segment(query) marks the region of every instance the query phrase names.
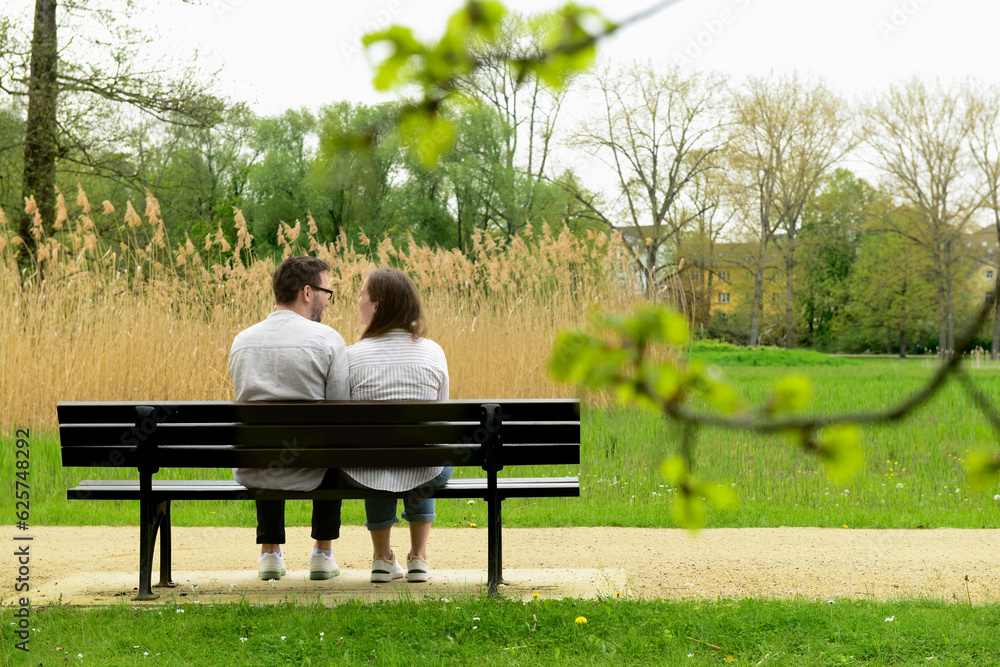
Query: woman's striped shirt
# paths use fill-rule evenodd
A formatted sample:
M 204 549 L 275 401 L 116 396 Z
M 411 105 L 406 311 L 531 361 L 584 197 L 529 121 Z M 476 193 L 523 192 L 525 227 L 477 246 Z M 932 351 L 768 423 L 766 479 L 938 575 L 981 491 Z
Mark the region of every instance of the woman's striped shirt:
M 424 338 L 414 339 L 410 333 L 403 330 L 393 330 L 381 336 L 362 340 L 347 348 L 351 399 L 357 401 L 408 400 L 446 400 L 449 395 L 449 381 L 446 358 L 440 346 L 434 342 Z M 344 472 L 368 488 L 397 492 L 413 489 L 431 480 L 442 472 L 443 467 L 422 467 L 418 468 L 343 468 Z

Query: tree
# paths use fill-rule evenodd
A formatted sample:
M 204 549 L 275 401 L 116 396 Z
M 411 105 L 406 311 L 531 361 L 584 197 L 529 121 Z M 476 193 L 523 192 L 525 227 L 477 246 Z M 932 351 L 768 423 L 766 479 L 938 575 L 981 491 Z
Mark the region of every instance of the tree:
M 244 107 L 236 106 L 227 111 L 222 121 L 211 129 L 167 124 L 155 120 L 146 136 L 162 136 L 158 143 L 145 148 L 139 141 L 132 151 L 133 156 L 141 162 L 137 178 L 141 196 L 143 191 L 151 191 L 159 200 L 163 217 L 168 226 L 181 233 L 189 231 L 193 237 L 215 231 L 217 221 L 232 218 L 234 206 L 242 208 L 249 183 L 249 171 L 260 155 L 260 148 L 252 149 L 253 135 L 259 124 L 258 119 Z
M 918 79 L 891 87 L 889 92 L 868 105 L 865 115 L 867 140 L 878 156 L 874 164 L 886 173 L 896 195 L 905 203 L 920 212 L 919 224 L 898 231 L 928 250 L 933 261 L 937 296 L 940 351 L 951 350 L 955 344 L 955 283 L 963 258 L 961 237 L 979 202 L 976 192 L 965 184 L 969 166 L 968 145 L 969 127 L 961 96 L 954 89 L 943 89 L 939 84 L 930 90 Z
M 28 98 L 25 130 L 22 187 L 22 197 L 34 196 L 43 221 L 50 225 L 54 218 L 56 176 L 60 161 L 84 165 L 91 169 L 114 171 L 114 165 L 102 161 L 99 148 L 106 141 L 109 127 L 120 129 L 124 123 L 124 109 L 132 109 L 170 123 L 200 127 L 215 125 L 226 104 L 211 94 L 194 64 L 178 69 L 177 77 L 168 78 L 160 74 L 169 68 L 162 62 L 144 66 L 140 53 L 151 40 L 130 24 L 134 6 L 100 5 L 98 0 L 65 2 L 63 19 L 57 19 L 57 0 L 36 0 L 30 48 L 11 31 L 4 30 L 0 53 L 0 66 L 6 74 L 0 78 L 0 88 L 9 95 Z M 30 251 L 35 242 L 29 216 L 23 215 L 20 220 L 20 235 Z M 91 123 L 103 124 L 103 134 L 79 131 Z M 60 40 L 61 28 L 70 32 L 70 39 Z
M 802 212 L 833 165 L 852 144 L 844 135 L 847 118 L 843 102 L 821 84 L 807 85 L 792 76 L 768 79 L 752 77 L 744 89 L 736 93 L 733 104 L 734 130 L 729 157 L 736 186 L 733 190 L 744 213 L 744 221 L 754 232 L 758 246 L 749 340 L 751 348 L 758 343 L 760 311 L 763 297 L 763 279 L 768 248 L 778 229 L 784 232 L 781 247 L 784 260 L 786 290 L 785 313 L 785 346 L 793 348 L 795 341 L 794 288 L 794 256 Z
M 723 197 L 720 180 L 707 173 L 696 178 L 678 206 L 688 207 L 679 214 L 683 218 L 694 218 L 687 229 L 678 240 L 676 254 L 678 258 L 678 272 L 681 282 L 682 308 L 694 327 L 711 323 L 713 283 L 732 284 L 731 266 L 727 262 L 732 259 L 718 257 L 717 246 L 722 233 L 732 219 L 733 211 L 723 206 Z
M 992 212 L 998 240 L 1000 242 L 1000 88 L 995 86 L 976 88 L 970 85 L 965 91 L 969 130 L 969 143 L 972 156 L 979 171 L 980 190 L 983 202 Z M 1000 302 L 995 302 L 994 307 L 991 349 L 991 359 L 995 360 L 1000 359 L 1000 309 Z M 996 268 L 1000 269 L 1000 262 Z
M 470 44 L 470 54 L 483 65 L 456 80 L 457 88 L 470 99 L 496 112 L 498 124 L 505 129 L 497 133 L 495 148 L 499 159 L 488 161 L 491 189 L 481 194 L 481 200 L 493 223 L 509 237 L 538 215 L 538 200 L 545 185 L 556 124 L 572 80 L 568 78 L 558 86 L 550 85 L 538 77 L 524 79 L 514 65 L 540 50 L 551 16 L 527 17 L 514 13 L 506 13 L 500 21 L 495 34 L 489 40 L 480 35 Z
M 799 269 L 796 276 L 797 290 L 796 296 L 810 344 L 821 349 L 835 349 L 834 329 L 849 302 L 849 278 L 857 256 L 858 241 L 871 216 L 887 206 L 885 197 L 864 180 L 846 169 L 838 169 L 824 183 L 820 193 L 809 203 L 804 211 L 796 262 Z
M 891 354 L 894 343 L 898 344 L 898 355 L 905 358 L 909 342 L 914 342 L 914 333 L 925 331 L 933 316 L 933 270 L 926 249 L 906 236 L 894 231 L 874 231 L 863 236 L 859 244 L 858 257 L 852 268 L 848 290 L 849 304 L 841 328 L 850 329 L 846 336 L 854 341 L 854 348 L 873 347 L 880 336 L 885 345 L 886 354 Z M 891 226 L 895 229 L 904 229 L 917 223 L 919 213 L 904 209 L 886 214 L 896 219 Z
M 618 199 L 606 207 L 578 192 L 574 195 L 611 229 L 625 229 L 633 241 L 629 248 L 650 299 L 658 294 L 662 274 L 666 266 L 662 251 L 678 241 L 681 232 L 706 211 L 678 205 L 683 194 L 718 167 L 717 157 L 724 143 L 720 125 L 724 82 L 721 78 L 696 74 L 684 75 L 677 67 L 662 75 L 650 65 L 636 64 L 622 71 L 605 68 L 595 76 L 596 86 L 603 99 L 601 117 L 588 120 L 572 139 L 609 166 L 617 183 Z

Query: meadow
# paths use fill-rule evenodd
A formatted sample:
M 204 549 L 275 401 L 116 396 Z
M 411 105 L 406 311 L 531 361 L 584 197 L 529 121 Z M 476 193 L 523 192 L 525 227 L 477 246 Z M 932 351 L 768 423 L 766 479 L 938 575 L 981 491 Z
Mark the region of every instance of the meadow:
M 697 442 L 696 467 L 700 475 L 733 485 L 741 500 L 738 509 L 709 510 L 709 527 L 756 527 L 801 526 L 867 528 L 1000 527 L 1000 489 L 979 492 L 966 487 L 964 462 L 969 451 L 995 449 L 996 436 L 958 385 L 952 384 L 903 423 L 863 428 L 862 446 L 868 459 L 864 471 L 848 483 L 830 481 L 818 460 L 782 438 L 706 429 Z M 675 449 L 679 435 L 658 414 L 586 400 L 582 417 L 582 462 L 579 468 L 543 466 L 520 473 L 553 476 L 580 475 L 582 499 L 511 499 L 505 502 L 506 526 L 612 526 L 673 527 L 668 507 L 674 490 L 659 477 L 656 464 Z M 815 386 L 814 409 L 826 413 L 845 413 L 876 409 L 896 401 L 917 388 L 932 370 L 923 360 L 878 359 L 815 367 L 724 367 L 725 374 L 750 405 L 763 401 L 776 379 L 793 371 L 810 378 Z M 33 521 L 46 525 L 133 524 L 138 511 L 136 502 L 85 502 L 65 500 L 65 489 L 86 477 L 133 477 L 135 471 L 61 468 L 56 434 L 42 430 L 32 435 Z M 252 526 L 255 518 L 250 502 L 178 502 L 172 518 L 176 525 Z M 460 500 L 438 501 L 439 526 L 486 526 L 486 506 L 482 503 L 470 505 Z M 1000 401 L 1000 370 L 984 369 L 970 372 L 979 388 Z M 308 524 L 308 503 L 289 503 L 288 518 L 292 525 Z M 362 503 L 347 502 L 344 507 L 345 523 L 363 522 Z M 183 475 L 214 477 L 219 471 L 162 470 L 162 478 L 179 478 Z M 8 448 L 0 451 L 3 470 L 12 465 Z
M 257 258 L 243 216 L 236 210 L 233 224 L 199 241 L 168 239 L 155 197 L 148 197 L 143 217 L 127 202 L 122 213 L 108 201 L 93 209 L 81 190 L 72 206 L 60 196 L 57 233 L 45 238 L 36 212 L 38 270 L 18 269 L 19 245 L 0 212 L 0 293 L 6 316 L 0 320 L 0 396 L 5 440 L 20 426 L 32 429 L 33 521 L 51 525 L 134 523 L 135 503 L 65 501 L 64 490 L 83 478 L 135 474 L 120 470 L 64 470 L 59 463 L 54 404 L 60 400 L 205 400 L 233 398 L 226 367 L 229 346 L 236 332 L 264 318 L 273 305 L 268 280 L 278 258 Z M 577 389 L 553 383 L 545 371 L 552 338 L 559 329 L 582 325 L 591 311 L 626 312 L 640 300 L 620 238 L 594 234 L 581 237 L 543 225 L 505 242 L 477 234 L 470 253 L 363 239 L 357 248 L 342 237 L 328 244 L 318 241 L 310 218 L 280 227 L 282 255 L 312 253 L 329 261 L 335 299 L 324 318 L 352 343 L 360 336 L 355 303 L 363 276 L 375 266 L 395 265 L 411 273 L 425 297 L 430 334 L 448 353 L 453 398 L 575 396 Z M 849 483 L 831 482 L 816 460 L 780 438 L 703 428 L 696 445 L 698 474 L 733 485 L 742 501 L 737 509 L 709 511 L 709 526 L 992 527 L 1000 524 L 1000 502 L 990 493 L 968 491 L 962 466 L 969 451 L 995 448 L 997 439 L 968 397 L 954 382 L 904 423 L 864 428 L 865 471 Z M 578 469 L 543 467 L 523 474 L 580 475 L 583 499 L 508 500 L 505 521 L 510 526 L 577 525 L 671 527 L 667 509 L 673 490 L 658 475 L 656 464 L 675 450 L 679 435 L 658 415 L 614 404 L 606 395 L 584 395 L 582 462 Z M 747 349 L 700 341 L 677 353 L 681 363 L 694 358 L 719 367 L 751 409 L 765 400 L 777 379 L 792 372 L 807 376 L 814 386 L 813 412 L 846 413 L 880 409 L 914 391 L 934 370 L 933 359 L 841 359 L 803 350 Z M 252 509 L 249 503 L 180 504 L 173 518 L 178 525 L 252 525 Z M 484 526 L 485 506 L 451 501 L 440 503 L 439 524 Z M 967 372 L 986 394 L 1000 401 L 999 369 L 977 360 Z M 361 503 L 346 503 L 345 522 L 361 522 Z M 218 471 L 166 470 L 161 477 L 215 475 Z M 305 503 L 291 504 L 289 522 L 307 521 Z M 0 469 L 12 470 L 11 448 L 1 448 Z
M 563 664 L 908 664 L 939 660 L 954 664 L 983 664 L 1000 651 L 998 607 L 929 600 L 726 600 L 670 601 L 615 598 L 591 600 L 498 600 L 469 598 L 326 606 L 314 604 L 118 605 L 86 610 L 55 606 L 33 609 L 32 659 L 85 664 L 320 664 L 334 659 L 349 664 L 411 664 L 416 653 L 432 663 Z M 10 443 L 17 427 L 30 429 L 33 525 L 123 525 L 136 523 L 136 502 L 67 502 L 64 491 L 85 477 L 134 477 L 133 471 L 61 468 L 54 407 L 58 400 L 231 400 L 226 361 L 233 335 L 270 312 L 269 277 L 278 258 L 256 258 L 243 218 L 201 241 L 166 239 L 155 199 L 149 198 L 143 220 L 129 203 L 121 214 L 107 201 L 97 213 L 79 192 L 73 212 L 61 201 L 61 229 L 54 237 L 38 237 L 43 273 L 18 268 L 19 245 L 0 214 L 0 295 L 5 315 L 0 321 L 0 435 Z M 431 336 L 447 351 L 454 398 L 578 396 L 576 388 L 553 384 L 546 372 L 548 352 L 557 330 L 584 324 L 592 309 L 627 313 L 641 298 L 619 238 L 597 235 L 581 238 L 545 227 L 505 243 L 479 235 L 469 255 L 412 245 L 403 250 L 387 242 L 318 242 L 308 221 L 282 225 L 282 253 L 313 253 L 331 263 L 335 301 L 324 318 L 351 343 L 359 336 L 354 304 L 363 276 L 375 266 L 395 265 L 413 274 L 426 300 Z M 1000 524 L 1000 489 L 972 492 L 965 483 L 964 459 L 975 449 L 995 450 L 997 438 L 966 393 L 953 382 L 903 423 L 862 428 L 866 467 L 849 483 L 831 481 L 817 460 L 781 438 L 712 429 L 700 431 L 695 458 L 697 474 L 732 485 L 741 499 L 737 509 L 709 510 L 708 527 L 997 528 Z M 581 476 L 580 499 L 515 499 L 505 502 L 506 526 L 611 526 L 672 527 L 669 506 L 674 490 L 659 477 L 656 464 L 677 449 L 678 432 L 659 415 L 616 404 L 605 395 L 583 395 L 581 466 L 520 469 L 519 474 Z M 934 359 L 840 359 L 805 351 L 745 350 L 712 342 L 673 352 L 680 364 L 693 359 L 717 366 L 751 409 L 766 400 L 776 380 L 791 373 L 807 376 L 815 389 L 810 410 L 824 414 L 879 410 L 913 392 L 934 372 Z M 171 518 L 176 525 L 254 526 L 253 506 L 244 502 L 177 502 Z M 439 500 L 437 526 L 486 526 L 485 504 Z M 967 371 L 983 393 L 1000 402 L 1000 369 L 980 359 Z M 307 503 L 288 503 L 288 524 L 307 525 Z M 343 519 L 349 525 L 363 522 L 362 503 L 347 502 Z M 216 476 L 218 471 L 162 470 L 163 478 Z M 1 447 L 0 471 L 14 471 L 12 447 Z M 7 628 L 14 608 L 1 607 L 0 625 Z M 4 665 L 16 657 L 4 635 Z
M 684 602 L 614 598 L 594 600 L 511 600 L 463 597 L 365 604 L 350 602 L 330 608 L 319 604 L 258 606 L 245 603 L 135 606 L 123 604 L 89 610 L 55 607 L 36 610 L 30 646 L 33 661 L 77 665 L 253 665 L 374 664 L 378 665 L 445 664 L 556 664 L 765 665 L 926 664 L 989 665 L 1000 652 L 1000 606 L 977 607 L 930 600 L 870 601 L 866 600 L 782 601 L 751 599 Z M 0 621 L 6 627 L 11 610 L 2 609 Z M 3 647 L 3 655 L 17 659 L 9 645 Z

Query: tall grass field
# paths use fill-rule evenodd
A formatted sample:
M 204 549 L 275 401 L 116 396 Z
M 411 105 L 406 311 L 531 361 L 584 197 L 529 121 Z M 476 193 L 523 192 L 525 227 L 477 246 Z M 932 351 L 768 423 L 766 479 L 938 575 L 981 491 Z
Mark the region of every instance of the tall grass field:
M 274 306 L 270 280 L 279 258 L 257 257 L 244 217 L 237 210 L 233 223 L 202 239 L 169 239 L 155 198 L 149 196 L 143 217 L 128 203 L 117 208 L 109 201 L 93 209 L 81 190 L 74 206 L 59 195 L 58 232 L 46 237 L 36 210 L 36 270 L 20 269 L 26 248 L 0 210 L 0 345 L 0 413 L 4 427 L 18 424 L 51 431 L 56 427 L 56 402 L 70 400 L 229 400 L 235 398 L 227 370 L 228 353 L 236 333 L 264 319 Z M 338 330 L 349 345 L 361 337 L 356 304 L 364 276 L 378 266 L 395 266 L 407 272 L 419 286 L 428 318 L 428 337 L 439 343 L 447 354 L 452 398 L 501 398 L 573 396 L 573 388 L 555 385 L 546 374 L 547 356 L 556 331 L 585 322 L 590 310 L 629 311 L 640 295 L 621 237 L 593 233 L 581 238 L 544 224 L 504 242 L 476 233 L 468 254 L 410 243 L 402 250 L 387 239 L 377 243 L 363 237 L 357 247 L 341 237 L 330 242 L 318 241 L 316 225 L 310 218 L 281 226 L 278 239 L 283 257 L 310 253 L 330 263 L 334 304 L 325 310 L 323 322 Z

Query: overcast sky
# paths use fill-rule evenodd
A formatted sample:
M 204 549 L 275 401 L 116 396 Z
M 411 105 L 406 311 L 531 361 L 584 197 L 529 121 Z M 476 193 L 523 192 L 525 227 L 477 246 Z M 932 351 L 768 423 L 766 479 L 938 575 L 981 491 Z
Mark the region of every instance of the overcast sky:
M 677 0 L 657 14 L 627 28 L 600 45 L 601 57 L 624 64 L 638 59 L 726 73 L 738 80 L 745 75 L 793 70 L 822 78 L 832 87 L 852 99 L 884 89 L 892 83 L 917 75 L 929 80 L 971 77 L 1000 84 L 1000 55 L 995 34 L 1000 23 L 1000 1 L 977 0 Z M 392 98 L 372 90 L 371 68 L 359 44 L 362 33 L 397 23 L 412 27 L 426 40 L 440 36 L 447 17 L 462 5 L 462 0 L 250 0 L 144 0 L 137 11 L 139 25 L 160 37 L 150 51 L 189 63 L 196 48 L 199 66 L 206 72 L 218 71 L 218 93 L 249 104 L 258 114 L 273 115 L 290 108 L 313 108 L 343 100 L 371 103 Z M 554 174 L 571 165 L 589 185 L 605 189 L 608 175 L 590 160 L 580 162 L 574 151 L 558 150 L 550 164 Z M 621 21 L 656 4 L 658 0 L 591 0 L 580 4 L 596 6 L 613 20 Z M 33 0 L 0 0 L 5 14 L 20 15 L 22 25 L 30 31 Z M 506 0 L 507 7 L 526 13 L 550 10 L 565 3 L 552 0 Z M 561 125 L 571 125 L 592 106 L 578 97 L 564 112 Z M 878 177 L 868 165 L 852 159 L 846 165 L 868 178 Z
M 654 16 L 630 27 L 601 45 L 602 56 L 621 62 L 645 59 L 737 75 L 791 69 L 822 76 L 831 86 L 850 96 L 884 88 L 890 83 L 917 74 L 930 79 L 972 76 L 985 80 L 1000 80 L 1000 58 L 996 34 L 1000 19 L 1000 2 L 981 0 L 678 0 Z M 145 29 L 162 37 L 154 48 L 187 63 L 196 47 L 205 72 L 222 68 L 218 81 L 220 92 L 248 103 L 260 114 L 276 114 L 290 107 L 315 107 L 343 99 L 365 103 L 387 98 L 372 91 L 370 66 L 359 46 L 362 33 L 397 22 L 415 28 L 425 39 L 440 36 L 446 17 L 462 5 L 461 0 L 261 0 L 158 0 L 139 3 L 139 23 Z M 591 0 L 582 4 L 596 6 L 612 19 L 620 21 L 655 4 L 658 0 Z M 20 16 L 21 24 L 30 30 L 33 0 L 0 0 L 4 15 Z M 507 0 L 508 7 L 527 13 L 555 8 L 564 3 L 551 0 Z
M 979 0 L 679 0 L 654 16 L 625 30 L 602 46 L 602 54 L 615 61 L 646 59 L 739 75 L 794 68 L 824 77 L 830 85 L 849 95 L 886 87 L 890 82 L 918 74 L 932 79 L 973 76 L 986 80 L 1000 78 L 996 31 L 1000 21 L 1000 2 Z M 155 23 L 179 51 L 199 44 L 207 67 L 214 63 L 224 68 L 220 82 L 226 93 L 249 102 L 259 113 L 270 114 L 298 106 L 314 107 L 341 99 L 370 102 L 382 99 L 370 88 L 371 69 L 359 47 L 363 32 L 393 23 L 409 25 L 428 38 L 439 35 L 447 16 L 461 5 L 460 0 L 283 0 L 203 0 L 200 7 L 165 0 L 157 4 Z M 655 4 L 654 0 L 597 0 L 589 2 L 617 21 Z M 546 0 L 509 0 L 508 7 L 529 13 L 562 5 Z

